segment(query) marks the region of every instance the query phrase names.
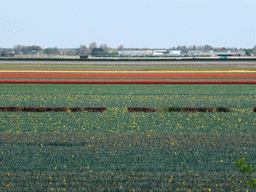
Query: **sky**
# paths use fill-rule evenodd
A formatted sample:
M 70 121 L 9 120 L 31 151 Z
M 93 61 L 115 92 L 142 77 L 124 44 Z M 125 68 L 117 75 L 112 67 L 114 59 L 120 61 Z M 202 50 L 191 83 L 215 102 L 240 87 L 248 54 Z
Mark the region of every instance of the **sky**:
M 112 0 L 94 0 L 92 1 L 84 0 L 0 0 L 0 47 L 11 48 L 17 45 L 38 45 L 44 48 L 50 47 L 67 48 L 76 48 L 83 44 L 88 47 L 91 42 L 96 42 L 98 46 L 101 44 L 106 44 L 110 47 L 115 48 L 122 44 L 125 48 L 168 48 L 186 45 L 204 45 L 208 44 L 214 47 L 226 47 L 251 48 L 256 45 L 256 0 L 157 0 L 124 0 L 120 1 Z

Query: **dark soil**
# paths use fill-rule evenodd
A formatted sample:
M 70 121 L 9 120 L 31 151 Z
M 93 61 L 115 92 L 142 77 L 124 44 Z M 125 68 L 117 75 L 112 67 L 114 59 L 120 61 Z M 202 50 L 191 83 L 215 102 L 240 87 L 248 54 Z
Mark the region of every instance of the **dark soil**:
M 56 112 L 67 112 L 68 110 L 68 108 L 66 107 L 55 107 L 53 111 Z
M 212 107 L 183 107 L 183 112 L 213 112 L 214 108 Z
M 149 107 L 127 107 L 128 111 L 131 112 L 156 112 L 157 110 L 157 109 Z
M 80 107 L 71 107 L 69 108 L 71 112 L 82 112 L 82 108 Z
M 71 112 L 82 112 L 84 109 L 84 111 L 93 112 L 102 112 L 106 110 L 108 108 L 104 107 L 82 107 L 84 108 L 78 107 L 69 107 L 71 108 L 63 107 L 54 107 L 56 108 L 50 107 L 24 107 L 12 106 L 9 106 L 5 107 L 0 107 L 0 111 L 7 112 L 67 112 L 69 108 Z
M 93 112 L 103 112 L 108 109 L 105 107 L 84 107 L 82 108 L 84 111 Z

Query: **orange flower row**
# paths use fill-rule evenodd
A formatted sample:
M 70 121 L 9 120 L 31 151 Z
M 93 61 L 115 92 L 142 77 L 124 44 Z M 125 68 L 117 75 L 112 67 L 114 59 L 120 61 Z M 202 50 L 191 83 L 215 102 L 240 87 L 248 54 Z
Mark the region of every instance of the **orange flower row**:
M 9 73 L 4 72 L 6 73 L 0 73 L 0 76 L 23 76 L 65 76 L 63 77 L 69 76 L 73 76 L 71 77 L 78 76 L 111 76 L 115 77 L 118 76 L 256 76 L 256 73 L 188 73 L 173 73 L 175 74 L 164 73 L 158 74 L 160 73 L 154 74 L 151 73 L 147 74 L 142 73 L 130 74 L 124 74 L 122 73 L 118 74 L 114 74 L 96 73 L 91 74 L 83 73 L 85 74 L 75 73 L 33 73 L 35 72 L 27 73 L 19 73 L 13 72 Z
M 74 76 L 0 76 L 0 78 L 5 79 L 11 79 L 9 78 L 16 79 L 24 79 L 22 78 L 29 79 L 256 79 L 256 76 L 220 76 L 189 76 L 191 77 L 185 76 L 178 76 L 180 77 L 174 76 L 147 76 L 142 76 L 128 77 L 124 77 L 116 76 L 118 77 L 101 76 L 97 76 L 93 77 L 89 76 L 80 77 Z
M 256 81 L 0 81 L 0 84 L 18 84 L 16 83 L 23 84 L 256 84 Z

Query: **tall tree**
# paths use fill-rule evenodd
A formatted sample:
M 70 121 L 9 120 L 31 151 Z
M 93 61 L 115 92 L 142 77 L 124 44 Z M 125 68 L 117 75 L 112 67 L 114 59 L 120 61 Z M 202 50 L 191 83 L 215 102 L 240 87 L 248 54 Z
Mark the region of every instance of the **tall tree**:
M 246 55 L 250 55 L 254 53 L 254 49 L 244 49 L 244 50 L 246 54 Z
M 91 44 L 90 42 L 89 48 L 91 51 L 95 48 L 97 48 L 97 46 L 96 42 L 92 42 Z
M 123 51 L 124 48 L 123 45 L 119 45 L 117 49 L 117 50 L 122 51 Z
M 213 49 L 212 46 L 211 46 L 207 44 L 204 46 L 204 50 L 212 50 Z
M 101 49 L 106 50 L 108 48 L 107 45 L 108 44 L 101 44 L 99 48 L 103 48 Z
M 178 45 L 180 46 L 177 46 L 177 50 L 182 50 L 182 46 Z
M 82 49 L 87 50 L 87 46 L 85 45 L 80 45 L 80 49 Z

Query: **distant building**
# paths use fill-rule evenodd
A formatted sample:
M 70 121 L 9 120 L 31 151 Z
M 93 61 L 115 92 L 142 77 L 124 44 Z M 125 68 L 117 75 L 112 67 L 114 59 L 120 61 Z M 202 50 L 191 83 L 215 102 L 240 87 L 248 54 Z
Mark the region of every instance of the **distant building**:
M 181 56 L 182 55 L 181 52 L 182 51 L 176 50 L 170 50 L 169 56 Z
M 129 57 L 144 56 L 152 56 L 153 52 L 154 51 L 144 50 L 144 51 L 142 50 L 140 51 L 120 51 L 118 52 L 120 56 Z
M 77 55 L 77 51 L 72 50 L 68 50 L 66 53 L 67 56 L 73 56 Z
M 14 51 L 10 52 L 5 52 L 5 51 L 1 53 L 1 57 L 15 57 L 15 55 Z
M 200 50 L 189 50 L 188 53 L 189 56 L 202 56 L 207 57 L 207 56 L 211 57 L 218 56 L 245 56 L 245 51 L 216 51 Z

